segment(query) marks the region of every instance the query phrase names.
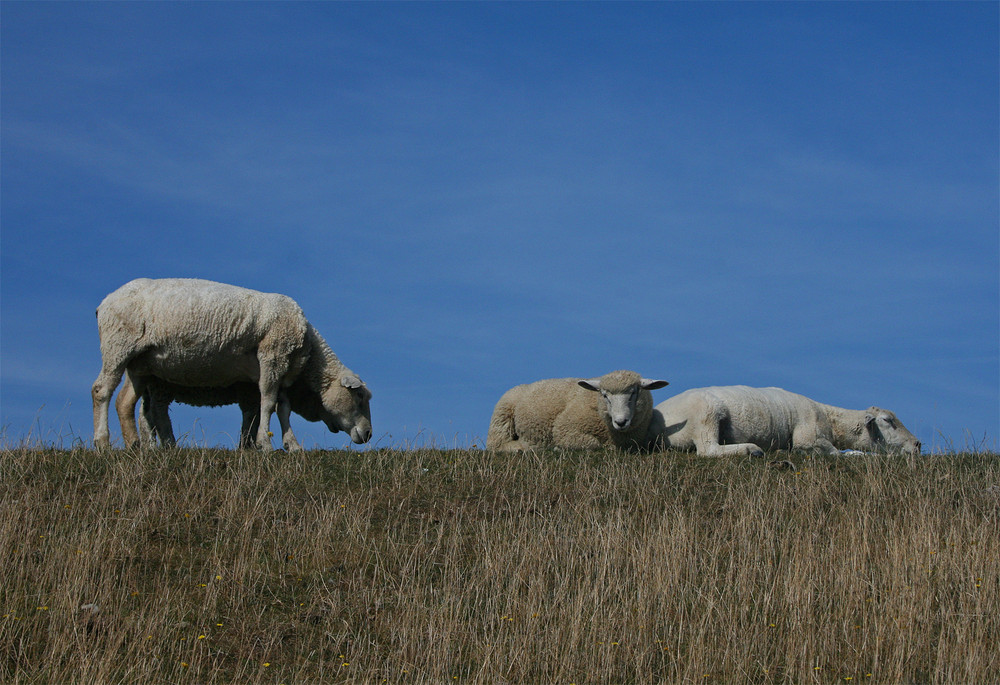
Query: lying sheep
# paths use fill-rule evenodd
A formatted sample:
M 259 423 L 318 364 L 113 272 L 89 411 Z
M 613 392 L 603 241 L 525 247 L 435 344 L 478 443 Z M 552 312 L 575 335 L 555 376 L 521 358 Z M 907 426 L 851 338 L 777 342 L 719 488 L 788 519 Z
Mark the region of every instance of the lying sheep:
M 134 404 L 144 395 L 150 379 L 158 379 L 178 387 L 220 389 L 244 382 L 256 388 L 259 420 L 256 429 L 256 445 L 263 450 L 272 450 L 269 428 L 271 414 L 278 407 L 284 442 L 287 449 L 299 448 L 288 422 L 288 408 L 278 401 L 283 394 L 288 406 L 308 420 L 325 422 L 331 431 L 347 431 L 355 443 L 365 443 L 371 438 L 370 392 L 357 375 L 344 366 L 290 297 L 196 279 L 135 279 L 107 296 L 97 310 L 103 367 L 92 387 L 95 447 L 109 447 L 108 413 L 110 398 L 127 369 L 131 390 L 116 406 L 120 416 L 133 416 L 122 428 L 127 443 L 137 439 L 134 422 Z M 157 426 L 154 402 L 146 415 L 150 426 Z M 247 397 L 246 388 L 235 392 L 241 397 Z
M 655 406 L 650 428 L 659 447 L 683 450 L 696 450 L 698 455 L 709 456 L 739 455 L 762 456 L 766 450 L 799 449 L 835 454 L 844 449 L 864 451 L 888 450 L 919 454 L 922 445 L 892 412 L 875 407 L 864 410 L 849 410 L 819 403 L 804 396 L 778 388 L 754 388 L 743 386 L 725 386 L 690 389 Z
M 500 399 L 493 412 L 487 438 L 487 449 L 513 451 L 537 447 L 554 446 L 570 448 L 593 448 L 609 445 L 624 449 L 643 449 L 649 444 L 647 433 L 653 406 L 650 390 L 667 386 L 667 381 L 645 379 L 633 371 L 615 371 L 599 378 L 589 380 L 572 378 L 543 380 L 509 389 Z

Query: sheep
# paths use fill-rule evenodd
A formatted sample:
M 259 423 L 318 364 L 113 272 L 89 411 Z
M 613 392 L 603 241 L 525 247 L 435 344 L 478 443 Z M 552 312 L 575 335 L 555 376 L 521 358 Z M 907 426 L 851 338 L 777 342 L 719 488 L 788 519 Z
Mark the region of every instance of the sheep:
M 239 448 L 252 448 L 259 423 L 260 392 L 257 386 L 248 382 L 238 382 L 226 387 L 216 388 L 179 386 L 162 380 L 154 376 L 146 376 L 143 396 L 139 398 L 126 372 L 125 379 L 116 399 L 116 408 L 125 443 L 131 445 L 138 444 L 140 432 L 144 443 L 154 443 L 157 437 L 164 446 L 172 446 L 176 443 L 168 411 L 169 405 L 175 401 L 194 406 L 206 406 L 213 407 L 235 404 L 239 405 L 243 418 L 240 433 Z M 293 434 L 283 430 L 286 449 L 293 451 L 300 448 Z M 283 406 L 289 404 L 284 392 L 279 392 L 277 411 L 280 421 L 285 421 Z M 141 398 L 140 431 L 136 429 L 135 406 Z M 297 378 L 295 384 L 303 383 L 302 378 Z
M 691 389 L 662 402 L 655 407 L 649 430 L 657 447 L 697 452 L 701 456 L 762 456 L 766 450 L 793 449 L 838 454 L 841 450 L 872 451 L 876 450 L 899 451 L 915 455 L 920 453 L 921 443 L 899 420 L 893 412 L 875 407 L 864 410 L 850 410 L 823 404 L 780 388 L 753 388 L 745 386 L 723 386 Z
M 277 406 L 286 450 L 300 448 L 287 422 L 289 406 L 309 421 L 323 421 L 331 431 L 346 431 L 357 445 L 368 441 L 372 433 L 370 411 L 371 393 L 358 376 L 343 365 L 292 298 L 199 279 L 135 279 L 105 297 L 96 310 L 103 366 L 92 387 L 95 447 L 109 448 L 108 411 L 111 397 L 126 371 L 132 389 L 116 407 L 120 416 L 131 414 L 133 418 L 122 431 L 127 442 L 135 439 L 134 408 L 151 378 L 186 388 L 225 388 L 237 383 L 249 383 L 257 388 L 259 406 L 255 445 L 262 450 L 272 450 L 269 430 L 270 418 Z M 246 390 L 235 390 L 240 397 L 247 397 Z M 153 403 L 145 417 L 157 411 Z M 289 401 L 279 403 L 282 393 Z
M 181 386 L 164 381 L 154 376 L 145 378 L 143 397 L 138 398 L 130 381 L 123 383 L 116 400 L 116 408 L 126 444 L 138 444 L 140 431 L 143 442 L 152 443 L 158 437 L 163 445 L 172 446 L 176 444 L 168 411 L 169 404 L 175 401 L 195 406 L 221 406 L 238 403 L 243 416 L 239 444 L 241 448 L 253 447 L 254 434 L 258 430 L 260 396 L 258 387 L 252 383 L 242 382 L 219 388 Z M 311 421 L 321 421 L 321 406 L 301 375 L 290 387 L 279 392 L 277 412 L 284 436 L 283 444 L 289 452 L 302 449 L 287 423 L 292 410 Z M 135 421 L 135 406 L 138 399 L 142 399 L 141 430 L 137 432 Z
M 549 446 L 572 448 L 595 448 L 608 445 L 627 450 L 646 449 L 649 437 L 647 433 L 653 405 L 650 391 L 668 385 L 666 381 L 644 379 L 636 372 L 621 370 L 593 379 L 564 378 L 542 380 L 512 388 L 503 394 L 494 409 L 487 435 L 487 449 L 513 451 Z

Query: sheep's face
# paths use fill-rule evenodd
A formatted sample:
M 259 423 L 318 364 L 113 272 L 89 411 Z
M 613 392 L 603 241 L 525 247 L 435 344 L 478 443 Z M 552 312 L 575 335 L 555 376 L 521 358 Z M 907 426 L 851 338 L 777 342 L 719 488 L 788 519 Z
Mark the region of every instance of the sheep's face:
M 611 430 L 623 432 L 632 427 L 637 417 L 648 417 L 652 409 L 652 398 L 648 390 L 660 388 L 668 384 L 666 381 L 646 379 L 631 371 L 617 371 L 597 379 L 577 381 L 579 385 L 586 389 L 598 392 L 598 410 Z
M 893 412 L 875 407 L 871 407 L 865 413 L 865 430 L 871 443 L 871 449 L 882 449 L 916 455 L 920 454 L 921 448 L 921 443 L 902 423 Z
M 322 394 L 323 414 L 322 419 L 332 432 L 343 431 L 349 434 L 355 444 L 367 443 L 372 434 L 370 407 L 371 393 L 361 380 L 353 374 L 347 374 L 331 382 Z

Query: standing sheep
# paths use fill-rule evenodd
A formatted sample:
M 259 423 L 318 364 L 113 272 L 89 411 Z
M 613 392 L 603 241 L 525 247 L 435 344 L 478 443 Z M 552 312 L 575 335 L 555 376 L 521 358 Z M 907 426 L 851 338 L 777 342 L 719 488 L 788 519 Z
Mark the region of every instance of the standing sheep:
M 144 392 L 140 399 L 126 373 L 115 403 L 125 445 L 138 445 L 140 438 L 145 443 L 153 443 L 158 438 L 163 446 L 172 446 L 176 444 L 168 410 L 171 403 L 175 401 L 194 406 L 218 407 L 233 404 L 239 405 L 243 418 L 240 433 L 239 448 L 253 447 L 259 425 L 260 392 L 257 386 L 249 382 L 240 382 L 221 388 L 179 386 L 162 380 L 154 376 L 147 376 L 144 381 Z M 288 418 L 283 419 L 284 408 L 289 404 L 284 392 L 279 392 L 276 412 L 283 427 Z M 294 435 L 282 428 L 285 447 L 291 451 L 301 449 Z M 136 429 L 135 405 L 141 398 L 140 429 Z M 302 378 L 297 378 L 295 384 L 303 383 Z
M 257 386 L 249 382 L 240 382 L 221 388 L 179 386 L 150 375 L 144 382 L 141 416 L 141 431 L 143 442 L 151 443 L 158 437 L 163 445 L 172 446 L 176 444 L 168 411 L 169 405 L 175 401 L 195 406 L 222 406 L 232 404 L 239 405 L 243 418 L 240 434 L 239 447 L 246 448 L 252 447 L 259 424 L 260 393 Z M 283 434 L 283 444 L 287 450 L 294 451 L 302 449 L 289 426 L 290 411 L 294 411 L 311 422 L 324 420 L 320 398 L 312 391 L 301 373 L 289 387 L 280 391 L 276 409 Z M 126 444 L 137 444 L 139 440 L 135 422 L 135 405 L 139 398 L 126 373 L 126 380 L 116 398 L 116 408 Z M 363 403 L 367 409 L 367 400 Z
M 903 425 L 891 411 L 873 407 L 866 410 L 850 410 L 819 403 L 804 396 L 778 388 L 753 388 L 745 386 L 724 386 L 692 389 L 659 403 L 654 410 L 650 430 L 658 446 L 669 449 L 694 450 L 701 456 L 722 456 L 726 455 L 761 456 L 769 449 L 800 449 L 835 454 L 844 449 L 867 451 L 882 449 L 920 454 L 921 444 Z
M 311 421 L 323 420 L 332 431 L 347 431 L 355 443 L 365 443 L 371 438 L 370 393 L 359 377 L 344 366 L 291 298 L 198 279 L 135 279 L 107 296 L 97 310 L 103 367 L 92 388 L 95 447 L 109 448 L 108 412 L 111 396 L 127 369 L 132 390 L 115 404 L 120 416 L 131 414 L 133 418 L 122 426 L 126 441 L 135 440 L 134 406 L 144 394 L 150 377 L 182 388 L 223 389 L 242 382 L 257 389 L 257 447 L 272 450 L 269 428 L 271 414 L 278 407 L 285 447 L 291 449 L 299 448 L 287 420 L 289 406 Z M 240 385 L 224 403 L 247 401 L 248 389 Z M 147 421 L 157 427 L 155 402 L 148 410 Z M 289 401 L 278 404 L 283 394 Z
M 500 399 L 493 412 L 487 438 L 487 449 L 513 451 L 538 447 L 594 448 L 610 445 L 623 449 L 644 449 L 648 443 L 647 433 L 653 406 L 651 391 L 668 385 L 666 381 L 645 379 L 635 372 L 622 370 L 591 380 L 571 378 L 543 380 L 509 389 Z

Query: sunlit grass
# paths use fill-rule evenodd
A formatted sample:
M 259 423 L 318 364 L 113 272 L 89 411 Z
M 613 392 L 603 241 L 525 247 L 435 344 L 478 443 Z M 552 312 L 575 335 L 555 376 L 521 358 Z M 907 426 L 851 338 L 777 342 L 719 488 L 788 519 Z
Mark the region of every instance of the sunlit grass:
M 497 455 L 477 450 L 273 453 L 201 449 L 94 451 L 16 448 L 0 452 L 0 554 L 0 683 L 353 682 L 606 683 L 633 682 L 997 682 L 1000 678 L 1000 459 L 994 454 L 822 459 L 792 456 L 793 468 L 777 470 L 762 460 L 709 460 L 674 454 L 556 453 Z

